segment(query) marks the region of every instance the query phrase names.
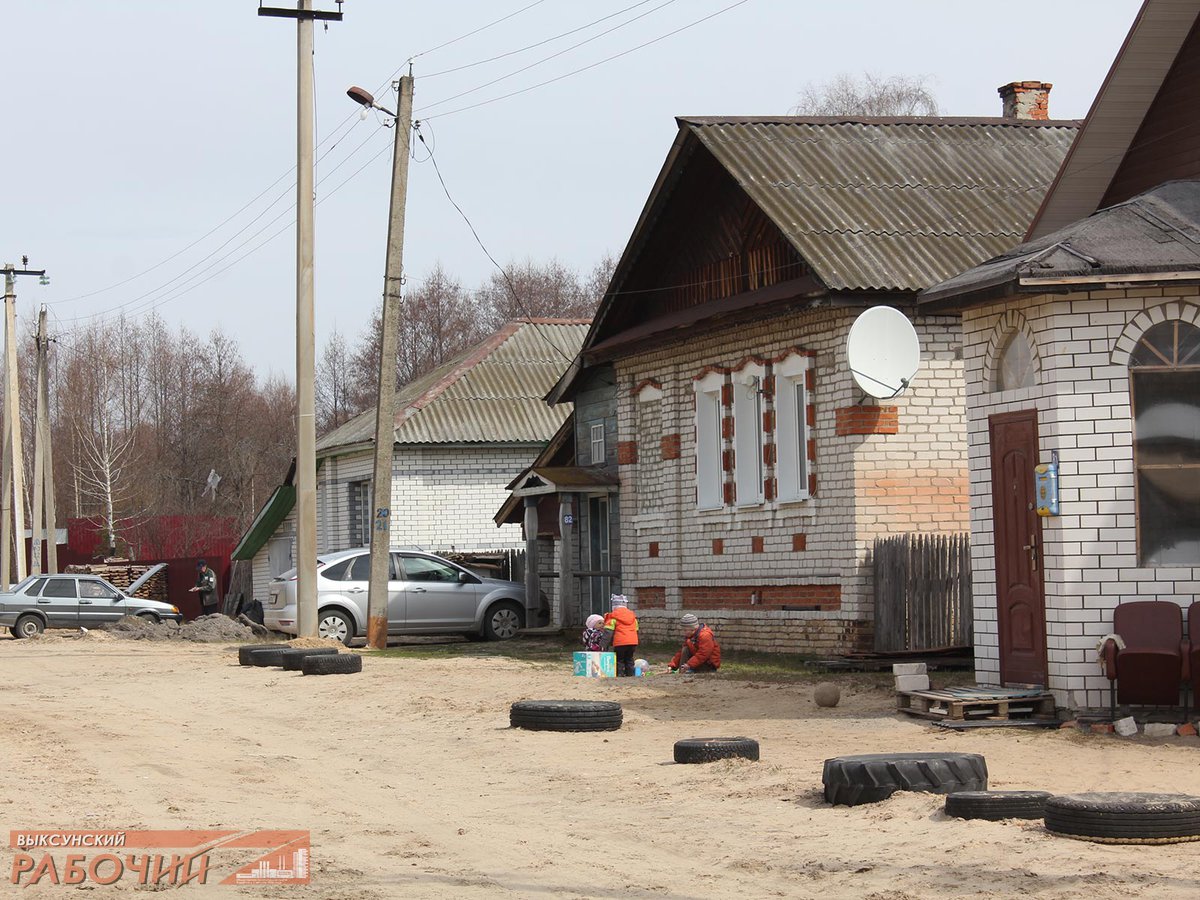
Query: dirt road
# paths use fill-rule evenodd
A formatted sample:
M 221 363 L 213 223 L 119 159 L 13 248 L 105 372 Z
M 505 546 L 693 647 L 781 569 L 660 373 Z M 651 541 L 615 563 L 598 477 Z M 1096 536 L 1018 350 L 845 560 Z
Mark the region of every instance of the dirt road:
M 1101 846 L 1050 836 L 1036 823 L 959 821 L 943 816 L 940 797 L 907 793 L 868 807 L 829 808 L 820 799 L 821 762 L 834 754 L 910 750 L 962 750 L 985 754 L 994 789 L 1167 790 L 1200 794 L 1200 741 L 1194 738 L 1151 740 L 1007 730 L 948 733 L 889 713 L 892 697 L 879 689 L 847 690 L 837 710 L 818 710 L 807 686 L 661 677 L 612 681 L 573 679 L 568 669 L 501 659 L 366 659 L 362 675 L 317 678 L 273 669 L 240 668 L 230 648 L 120 642 L 0 640 L 0 759 L 5 767 L 0 802 L 5 828 L 291 828 L 311 830 L 313 870 L 310 886 L 241 888 L 189 885 L 182 890 L 256 897 L 354 898 L 447 897 L 869 898 L 876 900 L 1021 896 L 1055 898 L 1195 898 L 1197 844 L 1150 847 Z M 508 706 L 515 699 L 616 698 L 625 704 L 625 727 L 597 735 L 526 732 L 507 728 Z M 684 766 L 672 764 L 672 743 L 679 738 L 742 734 L 761 740 L 763 761 Z M 40 884 L 24 889 L 28 896 L 57 896 L 74 888 Z M 125 895 L 129 887 L 94 887 L 93 897 Z

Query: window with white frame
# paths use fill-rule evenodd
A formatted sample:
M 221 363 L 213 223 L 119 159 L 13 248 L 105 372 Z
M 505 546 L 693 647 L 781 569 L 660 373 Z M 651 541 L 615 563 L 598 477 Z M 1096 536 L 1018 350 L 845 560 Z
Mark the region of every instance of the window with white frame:
M 694 382 L 696 405 L 696 459 L 697 501 L 700 509 L 719 509 L 724 504 L 723 485 L 721 420 L 722 416 L 721 391 L 724 381 L 724 375 L 720 373 L 711 373 Z
M 777 364 L 774 369 L 775 381 L 776 467 L 777 495 L 781 502 L 804 500 L 809 498 L 809 477 L 807 409 L 808 397 L 806 378 L 810 357 L 794 354 Z
M 749 506 L 761 504 L 764 499 L 764 480 L 763 383 L 765 372 L 763 365 L 751 364 L 733 374 L 734 464 L 736 491 L 736 502 L 738 506 Z
M 604 465 L 606 453 L 605 438 L 605 427 L 603 423 L 597 423 L 590 426 L 590 441 L 591 453 L 590 460 L 592 465 Z

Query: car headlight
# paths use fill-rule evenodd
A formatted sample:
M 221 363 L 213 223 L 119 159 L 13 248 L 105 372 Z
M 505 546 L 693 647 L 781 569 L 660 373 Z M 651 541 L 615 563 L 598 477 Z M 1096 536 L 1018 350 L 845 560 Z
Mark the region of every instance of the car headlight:
M 179 614 L 181 612 L 180 611 L 177 606 L 172 605 L 170 608 L 171 612 L 175 614 Z

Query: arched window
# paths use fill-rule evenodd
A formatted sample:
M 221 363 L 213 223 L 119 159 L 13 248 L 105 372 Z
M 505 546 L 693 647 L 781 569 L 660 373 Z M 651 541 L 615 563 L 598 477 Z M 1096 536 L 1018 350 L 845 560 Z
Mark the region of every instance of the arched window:
M 1020 329 L 1012 331 L 1007 337 L 998 355 L 996 369 L 996 390 L 1003 391 L 1032 387 L 1035 383 L 1032 349 L 1026 336 Z
M 1155 325 L 1144 334 L 1130 356 L 1131 403 L 1134 420 L 1134 447 L 1139 560 L 1145 566 L 1188 566 L 1200 564 L 1200 328 L 1175 319 Z

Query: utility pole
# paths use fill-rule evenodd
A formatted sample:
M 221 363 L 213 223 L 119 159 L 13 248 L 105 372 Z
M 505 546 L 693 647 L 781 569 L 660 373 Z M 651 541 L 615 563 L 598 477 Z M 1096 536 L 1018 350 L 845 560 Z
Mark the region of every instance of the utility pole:
M 296 460 L 297 494 L 297 631 L 300 636 L 315 636 L 317 632 L 316 576 L 317 572 L 316 509 L 314 280 L 314 175 L 313 20 L 341 21 L 342 13 L 314 11 L 311 0 L 297 0 L 296 9 L 258 7 L 259 15 L 297 19 L 297 63 L 298 85 L 297 110 L 297 266 L 296 278 L 297 308 L 296 314 L 297 420 L 298 443 Z
M 54 493 L 53 460 L 49 417 L 48 376 L 48 337 L 46 331 L 47 312 L 44 305 L 39 312 L 37 339 L 37 380 L 34 461 L 34 479 L 32 489 L 33 511 L 30 574 L 42 573 L 42 540 L 47 542 L 47 562 L 45 571 L 50 574 L 57 574 L 56 531 L 56 507 Z
M 15 277 L 19 275 L 39 275 L 45 282 L 45 270 L 16 269 L 12 264 L 6 264 L 3 269 L 5 277 L 5 364 L 4 391 L 5 413 L 3 433 L 3 462 L 0 467 L 3 496 L 1 507 L 0 540 L 4 544 L 0 556 L 0 590 L 7 590 L 10 583 L 10 552 L 15 549 L 15 569 L 18 582 L 24 579 L 26 572 L 26 560 L 24 550 L 24 535 L 25 531 L 23 447 L 19 403 L 19 375 L 17 365 L 17 353 Z M 27 264 L 27 257 L 23 257 L 23 264 Z
M 411 72 L 397 83 L 399 98 L 398 112 L 394 114 L 375 103 L 369 92 L 353 86 L 347 93 L 350 97 L 365 106 L 374 107 L 394 117 L 394 151 L 386 259 L 378 390 L 377 394 L 373 488 L 373 523 L 371 533 L 367 645 L 373 649 L 386 649 L 388 632 L 389 566 L 391 541 L 390 516 L 394 446 L 394 406 L 398 331 L 403 281 L 403 248 L 413 100 L 413 80 Z

